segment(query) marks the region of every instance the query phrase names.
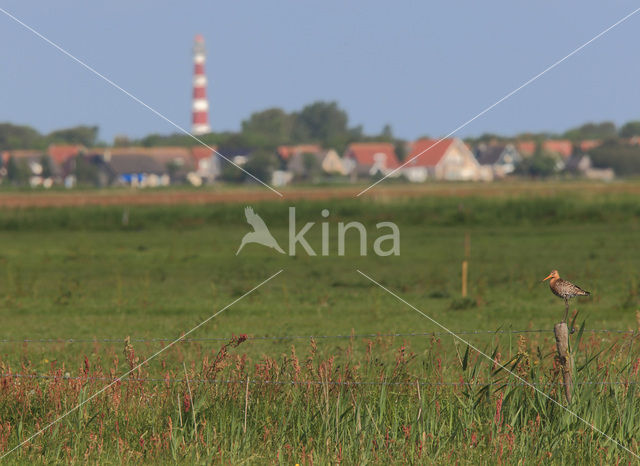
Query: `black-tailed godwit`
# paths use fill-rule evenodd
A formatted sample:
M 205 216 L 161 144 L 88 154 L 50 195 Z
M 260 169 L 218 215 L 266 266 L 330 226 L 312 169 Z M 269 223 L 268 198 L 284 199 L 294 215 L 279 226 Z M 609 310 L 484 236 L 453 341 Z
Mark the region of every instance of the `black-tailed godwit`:
M 563 321 L 566 323 L 569 307 L 568 300 L 576 296 L 589 296 L 590 292 L 584 290 L 571 282 L 561 279 L 557 270 L 553 270 L 543 281 L 550 279 L 550 288 L 553 293 L 564 300 L 565 304 L 565 315 Z

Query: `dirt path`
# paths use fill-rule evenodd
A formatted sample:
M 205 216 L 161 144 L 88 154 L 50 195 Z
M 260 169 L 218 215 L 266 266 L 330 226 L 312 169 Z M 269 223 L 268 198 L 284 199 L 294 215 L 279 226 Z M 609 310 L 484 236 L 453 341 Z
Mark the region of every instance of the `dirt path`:
M 0 193 L 0 208 L 54 207 L 128 205 L 164 205 L 226 203 L 246 203 L 263 201 L 320 200 L 334 198 L 354 198 L 365 186 L 357 186 L 290 188 L 282 189 L 283 198 L 266 189 L 254 188 L 231 188 L 216 190 L 208 189 L 198 190 L 110 190 L 55 192 L 10 192 Z M 606 184 L 575 182 L 554 183 L 511 182 L 507 183 L 477 184 L 445 184 L 439 183 L 419 185 L 376 186 L 361 197 L 377 199 L 430 196 L 450 196 L 461 197 L 474 196 L 485 197 L 538 196 L 542 197 L 574 192 L 583 195 L 597 195 L 607 193 L 617 193 L 640 194 L 640 184 L 623 182 Z

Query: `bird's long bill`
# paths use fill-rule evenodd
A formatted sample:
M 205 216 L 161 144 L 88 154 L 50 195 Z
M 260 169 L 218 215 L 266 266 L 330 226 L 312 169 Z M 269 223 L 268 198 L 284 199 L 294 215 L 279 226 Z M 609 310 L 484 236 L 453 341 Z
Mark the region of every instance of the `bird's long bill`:
M 552 274 L 550 274 L 550 275 L 546 277 L 546 278 L 542 280 L 543 282 L 549 279 L 554 275 Z

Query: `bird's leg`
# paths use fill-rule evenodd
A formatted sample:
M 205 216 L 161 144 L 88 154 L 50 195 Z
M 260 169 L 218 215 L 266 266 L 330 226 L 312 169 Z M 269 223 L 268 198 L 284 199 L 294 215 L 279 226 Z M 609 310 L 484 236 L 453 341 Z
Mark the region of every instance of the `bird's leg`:
M 568 301 L 565 297 L 564 302 L 565 300 L 565 313 L 563 321 L 565 323 L 567 323 L 568 312 L 569 308 Z

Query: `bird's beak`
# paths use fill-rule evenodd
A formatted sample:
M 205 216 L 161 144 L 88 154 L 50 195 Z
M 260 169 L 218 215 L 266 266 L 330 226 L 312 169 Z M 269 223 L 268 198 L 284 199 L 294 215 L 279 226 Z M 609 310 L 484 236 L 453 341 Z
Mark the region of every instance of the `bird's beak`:
M 553 276 L 551 273 L 550 275 L 546 277 L 546 278 L 542 280 L 543 282 L 549 279 Z

